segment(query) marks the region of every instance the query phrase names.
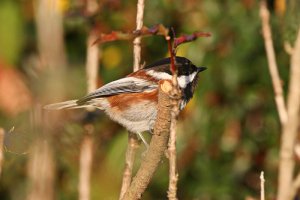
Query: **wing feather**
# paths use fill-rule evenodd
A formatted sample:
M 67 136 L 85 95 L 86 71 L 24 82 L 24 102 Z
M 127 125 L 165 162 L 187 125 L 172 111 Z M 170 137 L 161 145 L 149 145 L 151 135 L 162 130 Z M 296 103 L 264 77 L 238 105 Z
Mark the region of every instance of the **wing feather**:
M 150 91 L 157 88 L 158 86 L 156 83 L 143 79 L 132 77 L 126 77 L 109 83 L 105 85 L 77 101 L 77 105 L 81 105 L 92 99 L 110 96 L 123 93 L 136 93 L 141 92 Z

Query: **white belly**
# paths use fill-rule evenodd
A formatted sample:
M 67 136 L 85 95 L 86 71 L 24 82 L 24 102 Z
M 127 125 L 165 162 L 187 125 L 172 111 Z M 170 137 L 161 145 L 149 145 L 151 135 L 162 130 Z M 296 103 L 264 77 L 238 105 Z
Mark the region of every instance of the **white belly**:
M 116 108 L 109 108 L 105 109 L 106 113 L 110 116 L 111 119 L 117 122 L 123 126 L 128 130 L 135 133 L 140 133 L 142 132 L 151 130 L 153 128 L 157 113 L 156 105 L 157 105 L 155 101 L 155 103 L 147 101 L 142 101 L 144 102 L 140 102 L 133 106 L 129 108 L 124 112 L 119 112 L 121 111 Z

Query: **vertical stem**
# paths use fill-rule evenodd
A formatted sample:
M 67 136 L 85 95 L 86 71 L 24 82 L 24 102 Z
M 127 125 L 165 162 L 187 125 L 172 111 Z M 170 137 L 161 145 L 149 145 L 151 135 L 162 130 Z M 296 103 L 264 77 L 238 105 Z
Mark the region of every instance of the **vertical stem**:
M 32 131 L 36 136 L 35 140 L 32 145 L 28 155 L 28 160 L 27 171 L 29 182 L 29 188 L 28 193 L 27 200 L 41 200 L 39 199 L 48 200 L 53 200 L 55 195 L 54 187 L 55 183 L 55 177 L 56 172 L 52 141 L 52 136 L 50 133 L 46 123 L 51 123 L 52 119 L 47 117 L 48 118 L 43 118 L 43 117 L 40 105 L 35 105 L 32 112 L 31 117 L 31 123 Z
M 281 137 L 280 159 L 279 164 L 279 178 L 278 191 L 277 200 L 290 200 L 294 198 L 290 194 L 292 189 L 295 164 L 294 155 L 294 149 L 295 143 L 297 136 L 297 132 L 299 127 L 300 115 L 300 91 L 299 87 L 300 83 L 300 30 L 299 28 L 297 38 L 295 42 L 294 49 L 291 56 L 291 66 L 289 87 L 287 108 L 288 112 L 288 122 L 284 125 L 283 130 Z
M 89 33 L 87 41 L 87 56 L 86 65 L 87 85 L 87 89 L 88 93 L 89 93 L 97 89 L 97 80 L 98 76 L 97 76 L 99 68 L 100 51 L 97 45 L 93 45 L 93 42 L 95 42 L 97 38 L 97 33 L 93 28 Z
M 32 146 L 31 152 L 30 152 L 28 168 L 28 173 L 30 181 L 30 188 L 29 193 L 27 199 L 30 200 L 54 200 L 54 192 L 53 188 L 54 182 L 54 172 L 55 170 L 53 158 L 53 153 L 49 144 L 45 139 L 39 138 Z
M 93 148 L 94 142 L 91 134 L 93 131 L 93 125 L 86 125 L 85 128 L 87 133 L 85 135 L 81 146 L 80 153 L 80 164 L 79 185 L 79 200 L 89 200 L 90 198 L 90 182 L 93 154 Z
M 141 37 L 136 37 L 133 42 L 134 48 L 134 63 L 133 68 L 134 66 L 134 71 L 136 71 L 140 69 L 141 57 Z M 136 27 L 136 30 L 138 30 L 142 28 L 143 26 L 144 6 L 144 0 L 138 0 L 137 7 Z
M 264 185 L 265 181 L 264 176 L 264 172 L 262 171 L 260 175 L 260 180 L 261 184 L 260 189 L 261 187 L 260 200 L 265 200 L 265 189 Z
M 173 86 L 170 94 L 172 97 L 171 121 L 170 132 L 170 136 L 168 145 L 169 167 L 169 182 L 168 195 L 168 199 L 173 200 L 177 200 L 177 183 L 178 179 L 177 166 L 176 156 L 177 158 L 176 151 L 176 131 L 177 117 L 179 113 L 179 100 L 181 95 L 180 91 L 178 87 L 177 72 L 177 68 L 175 64 L 175 56 L 172 45 L 171 44 L 171 38 L 167 35 L 166 39 L 168 43 L 168 47 L 170 55 L 170 71 L 171 69 L 173 75 L 172 78 L 172 84 Z
M 288 118 L 287 111 L 284 98 L 283 95 L 283 91 L 281 83 L 281 79 L 279 75 L 278 68 L 276 61 L 276 58 L 272 38 L 271 27 L 270 29 L 269 19 L 270 15 L 265 1 L 261 1 L 260 8 L 260 15 L 262 22 L 262 32 L 264 39 L 265 47 L 267 55 L 268 61 L 268 65 L 271 78 L 275 95 L 275 100 L 279 116 L 280 121 L 282 126 L 286 123 Z
M 130 185 L 132 177 L 132 173 L 134 161 L 135 159 L 136 149 L 138 148 L 139 144 L 138 139 L 136 134 L 134 133 L 129 132 L 128 137 L 128 147 L 126 153 L 125 164 L 125 168 L 123 174 L 122 185 L 121 189 L 120 198 L 121 200 L 123 197 Z
M 300 55 L 300 30 L 299 30 L 294 49 L 291 53 L 291 66 L 289 87 L 287 105 L 287 109 L 285 106 L 281 84 L 276 62 L 274 49 L 272 40 L 271 29 L 269 23 L 269 17 L 270 15 L 266 5 L 266 1 L 262 1 L 260 7 L 260 14 L 262 21 L 263 33 L 267 54 L 269 65 L 269 69 L 271 76 L 273 84 L 277 109 L 279 113 L 280 120 L 283 127 L 281 138 L 280 156 L 279 165 L 279 172 L 278 189 L 277 200 L 289 200 L 293 199 L 293 183 L 293 177 L 295 165 L 294 157 L 294 151 L 293 153 L 296 138 L 297 136 L 297 130 L 299 125 L 300 93 L 299 87 L 300 83 Z
M 0 128 L 0 177 L 2 173 L 2 169 L 4 158 L 4 140 L 5 132 L 3 128 Z
M 121 190 L 119 199 L 122 199 L 124 195 L 128 189 L 130 185 L 132 177 L 132 171 L 135 158 L 135 154 L 137 147 L 138 143 L 139 145 L 138 139 L 135 133 L 129 133 L 127 150 L 126 151 L 125 166 L 124 170 L 123 175 Z M 134 39 L 133 44 L 133 52 L 134 56 L 133 71 L 136 71 L 140 69 L 141 57 L 141 37 L 138 37 Z M 137 5 L 136 30 L 137 29 L 138 30 L 142 28 L 143 24 L 144 8 L 144 0 L 138 0 Z
M 91 171 L 93 159 L 93 148 L 94 142 L 92 137 L 94 130 L 94 125 L 89 123 L 85 125 L 86 132 L 84 133 L 83 140 L 81 145 L 80 154 L 80 170 L 78 190 L 79 190 L 79 200 L 90 200 L 90 183 Z M 87 56 L 86 67 L 87 85 L 87 89 L 88 93 L 89 93 L 97 89 L 97 81 L 98 75 L 97 77 L 99 66 L 99 56 L 100 52 L 97 45 L 92 45 L 97 38 L 97 34 L 96 30 L 92 28 L 89 33 L 87 40 Z M 90 112 L 94 110 L 94 108 L 89 108 L 88 111 Z
M 173 101 L 173 106 L 171 116 L 170 136 L 169 141 L 168 147 L 169 165 L 169 179 L 168 198 L 170 200 L 176 200 L 177 198 L 177 180 L 178 182 L 177 164 L 176 159 L 177 161 L 176 154 L 176 117 L 177 115 L 175 110 L 174 112 L 174 108 L 175 106 Z M 178 104 L 176 104 L 176 107 L 178 107 Z
M 66 67 L 67 61 L 65 51 L 64 40 L 63 23 L 63 19 L 62 12 L 59 7 L 59 0 L 37 0 L 35 4 L 35 14 L 37 29 L 38 42 L 39 50 L 43 67 L 48 67 L 52 69 L 56 69 Z

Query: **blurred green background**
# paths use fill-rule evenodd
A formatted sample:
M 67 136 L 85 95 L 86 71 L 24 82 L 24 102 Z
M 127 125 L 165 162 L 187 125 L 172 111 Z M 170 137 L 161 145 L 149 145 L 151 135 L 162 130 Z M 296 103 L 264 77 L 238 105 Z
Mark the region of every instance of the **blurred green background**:
M 3 172 L 0 178 L 0 199 L 25 199 L 29 192 L 30 151 L 38 142 L 37 138 L 48 141 L 53 155 L 54 199 L 78 199 L 79 161 L 79 151 L 84 132 L 83 124 L 86 119 L 92 118 L 95 129 L 93 136 L 95 141 L 91 185 L 91 199 L 118 199 L 127 144 L 127 132 L 120 126 L 109 120 L 107 116 L 100 112 L 88 114 L 83 110 L 62 111 L 47 113 L 43 112 L 40 106 L 53 102 L 77 98 L 86 94 L 86 77 L 85 68 L 88 32 L 93 29 L 106 33 L 116 30 L 128 32 L 135 29 L 136 1 L 104 0 L 96 3 L 96 12 L 88 13 L 85 0 L 0 0 L 0 126 L 6 130 Z M 274 99 L 274 95 L 268 70 L 259 15 L 259 4 L 256 0 L 228 1 L 204 0 L 157 0 L 146 1 L 145 10 L 144 25 L 151 26 L 159 23 L 174 27 L 177 35 L 191 33 L 195 31 L 206 31 L 213 35 L 209 38 L 202 38 L 180 46 L 177 55 L 185 56 L 198 66 L 205 66 L 209 69 L 200 74 L 200 79 L 196 94 L 185 110 L 181 113 L 178 125 L 178 168 L 179 172 L 178 193 L 179 199 L 223 200 L 259 198 L 259 176 L 261 171 L 265 172 L 267 198 L 272 199 L 276 195 L 280 125 Z M 271 19 L 275 48 L 280 74 L 286 91 L 289 69 L 289 57 L 283 47 L 284 41 L 293 41 L 299 20 L 299 1 L 276 0 L 267 2 L 272 14 Z M 131 41 L 116 41 L 100 45 L 99 86 L 108 82 L 124 76 L 132 71 L 133 58 Z M 151 183 L 144 194 L 143 199 L 165 199 L 168 185 L 168 159 L 163 159 Z M 156 60 L 168 56 L 167 45 L 163 37 L 153 36 L 142 39 L 142 61 L 148 64 Z M 141 145 L 137 154 L 136 171 L 146 149 Z M 61 42 L 64 46 L 57 45 L 58 36 L 50 32 L 62 28 Z M 54 15 L 49 14 L 54 2 L 58 3 L 54 6 Z M 44 59 L 41 55 L 49 50 L 50 54 Z M 44 9 L 38 7 L 39 2 L 45 2 Z M 50 30 L 45 37 L 41 37 L 44 30 Z

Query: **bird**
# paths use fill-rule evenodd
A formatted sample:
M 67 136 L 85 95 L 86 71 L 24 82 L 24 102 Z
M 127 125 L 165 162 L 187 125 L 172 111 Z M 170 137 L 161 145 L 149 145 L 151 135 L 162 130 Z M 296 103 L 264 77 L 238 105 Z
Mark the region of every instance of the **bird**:
M 83 97 L 75 100 L 70 100 L 58 103 L 51 104 L 44 106 L 44 109 L 51 110 L 69 109 L 95 107 L 96 108 L 104 111 L 111 119 L 124 127 L 129 131 L 138 134 L 145 145 L 149 147 L 142 133 L 153 129 L 157 114 L 158 102 L 158 92 L 159 80 L 172 80 L 172 73 L 170 69 L 171 58 L 169 57 L 157 61 L 143 68 L 124 77 L 106 84 Z M 183 110 L 193 95 L 198 82 L 199 72 L 206 70 L 206 67 L 196 67 L 188 58 L 176 56 L 174 58 L 178 73 L 177 79 L 179 88 L 182 94 L 179 104 L 179 111 Z

